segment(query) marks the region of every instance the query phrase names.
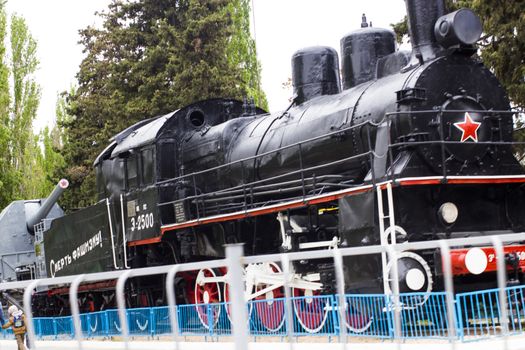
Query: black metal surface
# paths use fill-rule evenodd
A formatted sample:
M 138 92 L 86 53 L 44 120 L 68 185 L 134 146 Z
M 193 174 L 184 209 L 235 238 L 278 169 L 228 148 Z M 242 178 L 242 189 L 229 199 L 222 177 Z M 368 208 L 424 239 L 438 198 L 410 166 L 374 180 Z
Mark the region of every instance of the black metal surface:
M 318 96 L 327 95 L 332 95 L 340 93 L 339 60 L 337 53 L 333 48 L 321 46 L 299 49 L 292 57 L 292 81 L 296 97 L 295 101 L 299 104 Z
M 410 37 L 413 50 L 413 55 L 416 60 L 421 63 L 425 62 L 430 59 L 433 59 L 442 48 L 438 44 L 434 32 L 434 27 L 437 20 L 445 14 L 445 6 L 443 0 L 405 0 L 407 11 Z
M 395 35 L 391 30 L 365 27 L 350 33 L 341 39 L 342 67 L 342 71 L 343 89 L 348 89 L 376 78 L 376 65 L 379 59 L 383 58 L 395 52 Z
M 434 32 L 437 40 L 439 44 L 446 48 L 456 45 L 473 45 L 478 41 L 482 33 L 482 25 L 480 19 L 475 13 L 468 9 L 461 9 L 441 17 L 437 21 L 435 25 Z

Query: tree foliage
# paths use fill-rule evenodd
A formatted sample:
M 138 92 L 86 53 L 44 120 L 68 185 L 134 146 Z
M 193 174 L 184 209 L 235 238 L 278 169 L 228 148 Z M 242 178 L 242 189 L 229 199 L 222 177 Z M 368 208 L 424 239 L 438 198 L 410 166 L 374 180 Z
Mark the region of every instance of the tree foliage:
M 0 182 L 0 204 L 2 207 L 10 201 L 13 196 L 13 192 L 12 188 L 15 181 L 14 177 L 14 173 L 11 169 L 10 148 L 11 133 L 10 128 L 10 102 L 9 79 L 9 66 L 6 57 L 7 49 L 5 45 L 7 34 L 7 17 L 2 5 L 0 8 L 0 154 L 3 156 L 0 156 Z
M 250 34 L 250 6 L 248 0 L 233 0 L 229 5 L 227 9 L 232 17 L 232 27 L 234 32 L 229 41 L 227 48 L 227 56 L 232 66 L 242 68 L 241 72 L 241 79 L 246 85 L 247 95 L 253 97 L 257 105 L 267 110 L 267 102 L 266 97 L 261 89 L 260 85 L 261 66 L 257 59 L 256 52 L 255 43 Z
M 470 8 L 480 16 L 483 24 L 483 35 L 478 43 L 482 60 L 496 75 L 508 92 L 514 106 L 524 109 L 525 105 L 525 0 L 506 1 L 498 0 L 446 0 L 448 8 L 451 11 L 461 8 Z M 404 35 L 408 33 L 407 17 L 392 26 L 400 43 Z
M 525 0 L 519 0 L 508 2 L 504 2 L 493 0 L 488 1 L 472 0 L 472 8 L 480 15 L 483 20 L 485 34 L 480 43 L 481 49 L 481 56 L 486 65 L 492 68 L 495 74 L 508 91 L 509 95 L 515 106 L 522 110 L 525 109 Z
M 11 53 L 12 99 L 11 109 L 10 128 L 12 135 L 10 142 L 10 155 L 12 168 L 19 177 L 18 182 L 19 188 L 15 190 L 22 196 L 26 195 L 31 196 L 38 195 L 39 181 L 35 181 L 35 177 L 42 176 L 37 167 L 40 160 L 36 157 L 39 151 L 37 142 L 39 138 L 34 136 L 32 124 L 36 116 L 40 98 L 40 88 L 34 79 L 34 73 L 38 65 L 38 60 L 36 56 L 36 45 L 23 18 L 13 15 L 11 19 L 11 29 L 10 33 Z
M 68 113 L 74 117 L 63 123 L 67 137 L 64 151 L 67 166 L 62 170 L 71 181 L 71 195 L 65 205 L 70 208 L 88 205 L 94 200 L 96 191 L 92 164 L 99 152 L 107 145 L 109 138 L 135 122 L 169 112 L 193 102 L 209 98 L 226 97 L 241 99 L 251 94 L 262 108 L 266 107 L 266 99 L 259 87 L 260 73 L 256 59 L 254 43 L 249 34 L 249 0 L 113 0 L 106 11 L 99 14 L 104 22 L 101 28 L 89 27 L 81 31 L 81 41 L 86 55 L 80 66 L 77 90 L 68 96 Z
M 36 116 L 40 98 L 40 86 L 35 82 L 34 74 L 39 64 L 37 56 L 37 45 L 30 32 L 28 26 L 22 17 L 15 15 L 11 16 L 9 25 L 3 3 L 0 6 L 0 170 L 0 208 L 17 199 L 41 198 L 47 195 L 54 181 L 51 176 L 54 172 L 54 158 L 59 157 L 55 149 L 50 148 L 47 142 L 49 132 L 46 128 L 42 133 L 35 135 L 33 129 L 33 122 Z

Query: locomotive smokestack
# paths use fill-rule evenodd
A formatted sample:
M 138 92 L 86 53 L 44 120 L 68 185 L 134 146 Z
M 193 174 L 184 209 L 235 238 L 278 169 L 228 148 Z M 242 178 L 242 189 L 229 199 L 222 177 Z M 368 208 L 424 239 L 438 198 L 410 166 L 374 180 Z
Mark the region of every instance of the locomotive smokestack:
M 434 32 L 434 28 L 437 20 L 445 14 L 445 6 L 443 0 L 405 0 L 406 4 L 410 37 L 413 50 L 413 56 L 418 59 L 420 63 L 435 57 L 437 52 L 441 50 L 440 46 L 437 42 Z

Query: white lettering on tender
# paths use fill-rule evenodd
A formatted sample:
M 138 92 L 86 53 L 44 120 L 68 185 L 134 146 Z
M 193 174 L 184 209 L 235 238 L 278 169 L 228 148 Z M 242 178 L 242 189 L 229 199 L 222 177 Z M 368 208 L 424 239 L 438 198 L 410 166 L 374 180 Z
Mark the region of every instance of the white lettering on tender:
M 102 247 L 102 236 L 101 231 L 99 231 L 87 241 L 75 248 L 72 252 L 68 254 L 56 261 L 52 259 L 49 264 L 50 271 L 49 272 L 52 277 L 55 277 L 56 273 L 62 270 L 73 262 L 79 259 L 97 247 Z

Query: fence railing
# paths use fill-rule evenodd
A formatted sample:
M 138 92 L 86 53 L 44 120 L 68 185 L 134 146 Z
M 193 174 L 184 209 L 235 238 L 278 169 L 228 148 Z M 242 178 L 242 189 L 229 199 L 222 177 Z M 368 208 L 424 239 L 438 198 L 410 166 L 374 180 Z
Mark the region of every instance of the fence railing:
M 250 336 L 259 337 L 271 336 L 283 338 L 290 333 L 295 337 L 312 336 L 340 337 L 342 327 L 338 314 L 341 304 L 337 295 L 322 295 L 324 296 L 294 297 L 290 300 L 294 310 L 289 327 L 285 315 L 286 298 L 258 300 L 247 303 L 248 328 Z M 463 341 L 479 340 L 503 335 L 497 288 L 483 291 L 457 294 L 455 298 L 454 319 L 455 339 Z M 400 295 L 402 339 L 446 339 L 450 338 L 445 292 L 407 293 Z M 392 296 L 380 294 L 359 295 L 347 294 L 344 301 L 345 309 L 344 326 L 349 337 L 363 337 L 381 339 L 395 339 L 394 324 L 395 305 Z M 230 318 L 231 303 L 191 304 L 176 306 L 179 336 L 203 336 L 216 337 L 232 335 L 232 324 Z M 141 337 L 153 337 L 172 334 L 172 328 L 168 306 L 127 309 L 126 316 L 130 335 Z M 123 334 L 117 309 L 81 314 L 79 318 L 84 339 L 117 336 Z M 66 339 L 75 337 L 73 316 L 59 317 L 40 317 L 32 319 L 37 339 Z M 525 327 L 525 286 L 507 287 L 509 334 L 521 334 Z M 12 332 L 3 330 L 2 334 L 4 338 L 12 337 Z
M 449 165 L 450 147 L 463 147 L 466 153 L 476 149 L 489 149 L 508 148 L 509 152 L 525 146 L 525 142 L 507 139 L 507 135 L 499 134 L 492 140 L 486 141 L 480 140 L 474 145 L 466 144 L 459 140 L 454 141 L 449 139 L 447 129 L 447 117 L 451 115 L 462 115 L 467 113 L 483 115 L 497 130 L 504 130 L 502 123 L 505 118 L 511 119 L 519 112 L 512 110 L 433 110 L 387 112 L 380 120 L 368 120 L 361 123 L 343 127 L 334 131 L 228 163 L 157 182 L 157 185 L 171 185 L 188 191 L 184 198 L 166 200 L 158 204 L 159 208 L 177 207 L 184 211 L 184 202 L 189 206 L 186 220 L 200 220 L 202 217 L 258 208 L 284 200 L 303 199 L 309 196 L 355 186 L 356 176 L 343 177 L 340 172 L 333 172 L 329 169 L 342 164 L 355 164 L 368 163 L 372 183 L 388 180 L 395 180 L 399 175 L 395 174 L 393 165 L 398 153 L 408 148 L 427 148 L 432 149 L 444 180 L 453 173 L 453 167 Z M 313 164 L 308 163 L 306 155 L 314 143 L 336 138 L 346 138 L 353 134 L 361 135 L 360 153 L 349 147 L 348 152 L 337 159 L 326 158 L 324 162 L 320 159 Z M 276 171 L 269 177 L 260 177 L 258 171 L 261 161 L 279 157 L 286 153 L 289 161 L 294 160 L 293 169 L 280 172 Z M 202 184 L 209 184 L 207 178 L 222 178 L 231 176 L 232 168 L 240 173 L 236 185 L 211 186 L 211 189 L 202 188 Z M 436 130 L 432 128 L 423 134 L 417 126 L 405 120 L 426 118 L 429 124 L 435 124 Z M 382 149 L 376 149 L 375 141 L 376 137 L 384 137 L 386 142 Z M 379 174 L 374 173 L 377 161 L 389 170 Z M 399 140 L 389 140 L 392 132 L 397 135 L 407 135 Z M 385 129 L 384 134 L 378 135 L 381 128 Z M 401 127 L 410 129 L 401 131 Z M 275 197 L 270 200 L 268 196 Z
M 525 314 L 523 304 L 524 286 L 507 287 L 504 245 L 525 241 L 525 233 L 509 234 L 383 245 L 303 251 L 283 254 L 243 256 L 241 244 L 226 246 L 226 258 L 199 262 L 25 281 L 0 283 L 0 291 L 24 290 L 24 303 L 29 339 L 32 345 L 37 337 L 69 337 L 73 334 L 81 349 L 85 337 L 106 337 L 117 334 L 128 350 L 130 335 L 154 336 L 164 334 L 171 336 L 177 347 L 184 335 L 232 335 L 237 349 L 245 349 L 249 336 L 276 336 L 293 343 L 297 337 L 314 334 L 335 338 L 345 345 L 350 337 L 368 337 L 392 339 L 396 341 L 415 338 L 447 338 L 452 345 L 459 340 L 467 341 L 521 333 L 525 322 Z M 494 247 L 497 269 L 498 288 L 478 292 L 454 294 L 450 247 L 488 246 Z M 343 257 L 358 256 L 386 253 L 392 262 L 391 294 L 386 295 L 345 295 L 345 285 Z M 405 251 L 427 251 L 432 249 L 441 252 L 444 292 L 399 294 L 398 256 Z M 175 277 L 180 273 L 226 268 L 228 272 L 224 283 L 228 285 L 229 303 L 190 305 L 177 305 Z M 290 285 L 293 275 L 290 269 L 293 261 L 333 259 L 336 294 L 327 296 L 308 293 L 295 297 Z M 125 285 L 131 277 L 164 276 L 168 306 L 152 308 L 130 309 L 126 307 Z M 279 298 L 264 296 L 246 302 L 243 270 L 247 265 L 278 262 L 283 269 L 275 288 L 280 288 Z M 116 280 L 115 294 L 118 309 L 90 314 L 79 314 L 78 293 L 80 283 Z M 69 299 L 72 317 L 34 318 L 32 298 L 36 287 L 47 288 L 69 286 Z

